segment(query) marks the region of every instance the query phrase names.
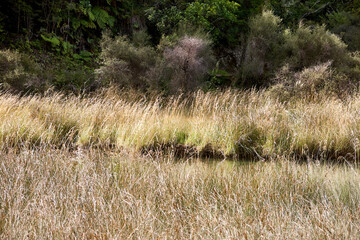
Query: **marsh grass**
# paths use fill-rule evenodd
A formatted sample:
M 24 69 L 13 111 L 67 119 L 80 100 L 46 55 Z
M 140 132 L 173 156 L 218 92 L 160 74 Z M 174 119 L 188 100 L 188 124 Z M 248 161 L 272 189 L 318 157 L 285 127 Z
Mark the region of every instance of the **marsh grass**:
M 281 102 L 264 91 L 238 92 L 234 91 L 202 93 L 198 92 L 188 96 L 166 97 L 109 91 L 91 96 L 66 96 L 59 94 L 21 97 L 5 93 L 0 95 L 0 238 L 5 239 L 282 239 L 357 239 L 359 235 L 360 215 L 360 173 L 357 167 L 359 152 L 359 118 L 360 96 L 354 96 L 346 100 L 323 97 L 313 101 L 299 99 L 288 102 Z M 235 161 L 199 160 L 198 156 L 205 157 L 231 158 Z M 236 161 L 242 157 L 246 157 L 247 162 Z M 310 160 L 299 164 L 301 157 Z M 251 161 L 265 158 L 269 161 Z M 333 158 L 338 164 L 329 163 Z M 186 157 L 182 159 L 173 158 L 179 156 Z
M 59 150 L 49 151 L 30 150 L 15 154 L 9 153 L 0 155 L 0 238 L 7 239 L 254 239 L 357 239 L 359 235 L 360 213 L 360 177 L 358 169 L 342 165 L 297 164 L 293 161 L 281 159 L 276 161 L 241 164 L 236 162 L 220 161 L 210 163 L 197 160 L 152 159 L 134 155 L 93 151 L 78 151 L 71 153 Z
M 141 95 L 109 92 L 89 97 L 64 96 L 60 94 L 54 94 L 47 96 L 34 96 L 20 97 L 5 93 L 0 95 L 0 145 L 2 149 L 29 147 L 46 147 L 69 149 L 86 148 L 119 149 L 137 152 L 160 152 L 166 149 L 180 153 L 185 156 L 187 152 L 197 156 L 201 155 L 234 158 L 271 158 L 279 156 L 294 156 L 321 159 L 333 159 L 358 160 L 359 152 L 359 118 L 360 96 L 354 96 L 345 100 L 323 97 L 313 101 L 299 99 L 288 102 L 281 102 L 266 92 L 266 91 L 251 91 L 199 92 L 186 96 L 169 97 L 155 96 L 146 97 Z

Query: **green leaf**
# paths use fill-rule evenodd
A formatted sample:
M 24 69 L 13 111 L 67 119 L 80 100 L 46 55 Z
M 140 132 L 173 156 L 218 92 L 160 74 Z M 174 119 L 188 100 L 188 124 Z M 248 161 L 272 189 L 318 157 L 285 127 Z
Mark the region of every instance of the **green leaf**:
M 81 25 L 82 25 L 86 28 L 92 28 L 92 29 L 96 28 L 96 26 L 94 22 L 85 20 L 83 19 L 80 20 Z
M 111 16 L 103 9 L 97 6 L 92 9 L 92 12 L 94 16 L 95 21 L 100 28 L 103 29 L 105 29 L 107 25 L 108 26 L 112 27 L 114 25 L 115 19 L 115 18 Z
M 63 43 L 62 41 L 62 45 L 64 52 L 63 50 L 64 54 L 70 53 L 74 46 L 75 45 L 73 45 L 70 43 L 66 41 L 64 41 Z
M 60 45 L 60 41 L 59 38 L 55 37 L 57 36 L 50 37 L 52 38 L 48 37 L 47 37 L 42 34 L 41 35 L 42 39 L 46 41 L 51 43 L 52 46 L 56 46 L 55 47 Z
M 81 21 L 80 20 L 76 18 L 72 18 L 71 20 L 72 26 L 75 32 L 80 26 L 81 24 Z
M 92 21 L 96 20 L 95 19 L 95 17 L 93 13 L 89 10 L 88 13 L 89 19 Z

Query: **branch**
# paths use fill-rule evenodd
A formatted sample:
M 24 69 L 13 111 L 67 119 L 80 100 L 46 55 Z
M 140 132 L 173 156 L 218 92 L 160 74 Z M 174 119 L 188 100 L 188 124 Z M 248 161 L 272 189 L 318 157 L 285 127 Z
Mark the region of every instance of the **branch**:
M 319 12 L 325 8 L 329 6 L 335 2 L 333 1 L 331 2 L 327 2 L 329 3 L 324 4 L 320 7 L 314 11 L 307 13 L 306 13 L 301 17 L 299 21 L 300 21 L 310 15 L 315 14 Z M 314 6 L 319 2 L 319 1 L 315 3 Z

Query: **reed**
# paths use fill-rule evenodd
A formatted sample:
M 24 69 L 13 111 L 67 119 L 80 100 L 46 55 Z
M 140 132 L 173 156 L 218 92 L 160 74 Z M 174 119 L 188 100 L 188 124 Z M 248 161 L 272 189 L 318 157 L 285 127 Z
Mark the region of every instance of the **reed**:
M 209 163 L 197 160 L 189 161 L 175 161 L 171 159 L 153 159 L 135 156 L 79 150 L 75 152 L 31 150 L 17 154 L 9 153 L 0 155 L 0 239 L 211 239 L 358 239 L 360 219 L 360 180 L 359 169 L 346 166 L 319 165 L 314 163 L 300 164 L 282 158 L 277 161 L 242 164 L 225 161 Z
M 194 153 L 210 152 L 217 156 L 238 158 L 245 157 L 264 158 L 282 156 L 308 156 L 313 158 L 358 160 L 359 152 L 360 108 L 360 96 L 353 96 L 345 100 L 323 97 L 314 101 L 299 99 L 288 102 L 282 102 L 273 97 L 265 91 L 229 91 L 222 92 L 199 92 L 186 96 L 169 97 L 155 96 L 147 97 L 134 94 L 101 94 L 90 97 L 65 96 L 58 94 L 47 96 L 32 96 L 22 97 L 6 94 L 0 95 L 0 144 L 2 148 L 47 146 L 57 148 L 90 148 L 94 147 L 124 149 L 131 151 L 143 151 L 162 150 L 166 146 L 171 149 L 190 148 Z

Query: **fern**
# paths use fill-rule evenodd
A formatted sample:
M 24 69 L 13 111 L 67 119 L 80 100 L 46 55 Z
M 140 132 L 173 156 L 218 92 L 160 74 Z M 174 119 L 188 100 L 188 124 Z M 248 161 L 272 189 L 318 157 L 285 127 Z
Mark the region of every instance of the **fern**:
M 98 26 L 102 29 L 104 29 L 107 27 L 105 26 L 113 27 L 115 20 L 115 18 L 109 15 L 106 11 L 99 7 L 94 7 L 91 11 L 94 17 L 94 20 Z
M 46 37 L 45 35 L 41 34 L 42 39 L 46 41 L 46 42 L 50 42 L 53 48 L 54 47 L 58 47 L 60 44 L 60 40 L 59 38 L 55 36 L 51 37 Z

